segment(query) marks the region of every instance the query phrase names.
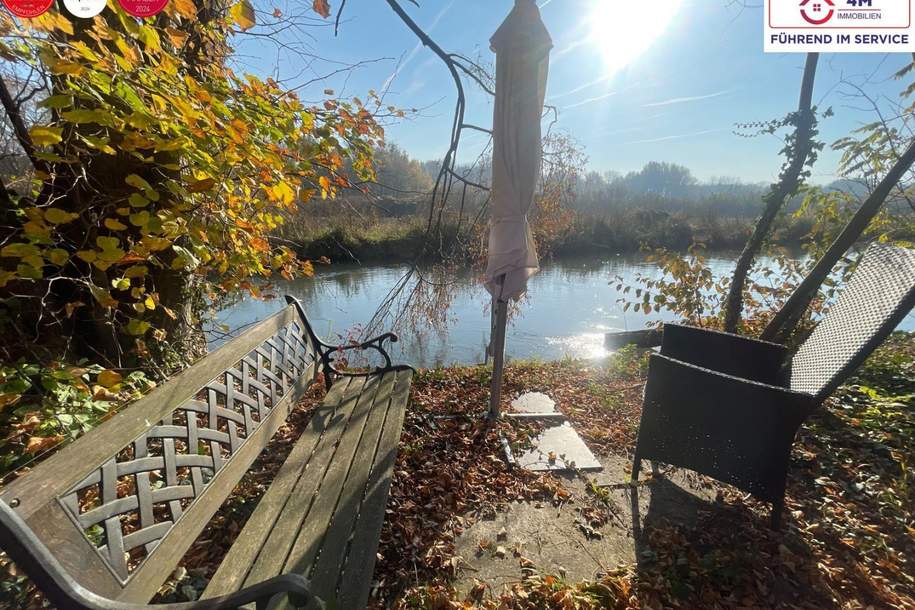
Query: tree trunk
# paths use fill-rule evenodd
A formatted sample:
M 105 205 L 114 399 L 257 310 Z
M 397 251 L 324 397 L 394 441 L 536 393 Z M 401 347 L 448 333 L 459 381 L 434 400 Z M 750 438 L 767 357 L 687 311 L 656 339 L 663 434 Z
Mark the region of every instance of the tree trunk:
M 835 265 L 863 234 L 870 222 L 880 210 L 888 195 L 904 175 L 915 163 L 915 143 L 914 141 L 898 160 L 846 226 L 809 274 L 769 324 L 761 335 L 761 339 L 783 343 L 792 333 L 811 302 Z
M 793 154 L 782 171 L 778 182 L 772 185 L 764 199 L 765 209 L 737 262 L 729 292 L 725 305 L 724 327 L 727 332 L 736 332 L 742 316 L 744 291 L 749 271 L 765 240 L 771 231 L 774 221 L 787 200 L 795 194 L 802 181 L 801 174 L 813 147 L 814 114 L 812 108 L 812 96 L 818 59 L 818 53 L 809 53 L 807 57 L 802 83 L 798 111 Z

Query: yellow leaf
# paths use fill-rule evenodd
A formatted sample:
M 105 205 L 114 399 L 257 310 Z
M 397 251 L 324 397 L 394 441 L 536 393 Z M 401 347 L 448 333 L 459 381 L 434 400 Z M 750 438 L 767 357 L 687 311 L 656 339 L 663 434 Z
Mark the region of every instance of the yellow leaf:
M 143 303 L 146 308 L 150 310 L 154 310 L 156 306 L 155 300 L 149 295 L 148 294 L 145 298 Z
M 35 126 L 30 129 L 29 133 L 33 143 L 37 146 L 41 146 L 52 145 L 58 143 L 62 140 L 62 133 L 63 129 L 59 127 L 43 126 Z
M 87 263 L 91 263 L 97 259 L 97 253 L 93 250 L 82 250 L 76 252 L 76 256 Z
M 100 236 L 96 238 L 96 245 L 103 250 L 113 250 L 119 248 L 120 244 L 120 240 L 116 237 L 104 236 Z
M 193 193 L 197 193 L 209 190 L 215 185 L 215 180 L 212 178 L 205 178 L 207 179 L 200 180 L 190 184 L 188 190 Z
M 197 10 L 193 0 L 172 0 L 172 4 L 179 14 L 188 19 L 194 19 L 197 14 Z
M 48 259 L 54 264 L 59 266 L 64 264 L 69 259 L 69 255 L 67 251 L 60 248 L 55 248 L 50 250 L 47 254 Z
M 121 383 L 123 379 L 121 374 L 115 371 L 107 369 L 100 372 L 97 379 L 98 384 L 108 389 L 110 389 Z
M 57 225 L 67 223 L 78 218 L 78 214 L 65 211 L 61 209 L 52 207 L 45 210 L 44 215 L 47 222 Z
M 94 285 L 90 285 L 90 292 L 97 302 L 104 307 L 109 308 L 117 306 L 118 302 L 112 297 L 108 291 Z
M 74 35 L 74 30 L 71 22 L 58 11 L 48 11 L 37 18 L 30 20 L 30 24 L 35 26 L 36 29 L 47 32 L 52 32 L 59 30 L 69 35 Z
M 248 30 L 256 24 L 254 10 L 251 4 L 246 0 L 241 0 L 230 8 L 230 15 L 235 23 L 238 25 L 241 30 Z
M 144 277 L 148 272 L 148 267 L 144 265 L 135 265 L 126 269 L 124 273 L 125 277 L 131 278 L 135 278 Z
M 111 218 L 106 218 L 104 222 L 105 227 L 111 230 L 116 231 L 121 231 L 127 229 L 127 226 L 115 219 Z
M 15 393 L 4 393 L 0 395 L 0 409 L 2 409 L 17 402 L 21 398 L 21 394 Z

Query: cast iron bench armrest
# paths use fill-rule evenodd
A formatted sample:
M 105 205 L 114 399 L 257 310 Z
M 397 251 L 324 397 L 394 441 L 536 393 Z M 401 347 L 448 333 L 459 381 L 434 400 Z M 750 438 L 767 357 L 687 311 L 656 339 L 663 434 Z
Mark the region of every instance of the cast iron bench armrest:
M 265 608 L 273 596 L 280 594 L 289 594 L 291 601 L 300 607 L 312 604 L 320 609 L 324 604 L 310 592 L 308 580 L 301 576 L 289 574 L 276 577 L 225 596 L 197 601 L 163 604 L 139 604 L 108 599 L 89 591 L 74 580 L 44 544 L 37 538 L 29 527 L 9 505 L 0 500 L 0 532 L 5 540 L 4 549 L 16 565 L 28 574 L 29 578 L 39 586 L 53 604 L 60 608 L 76 608 L 88 610 L 228 610 L 255 603 L 258 610 Z
M 782 368 L 788 359 L 789 351 L 785 346 L 744 336 L 708 329 L 673 324 L 664 324 L 661 354 L 685 362 L 715 371 L 742 378 L 773 385 L 782 385 L 783 374 Z
M 332 354 L 348 350 L 360 350 L 373 349 L 380 353 L 385 361 L 385 366 L 377 367 L 371 374 L 389 371 L 394 368 L 391 358 L 383 346 L 384 341 L 388 340 L 392 343 L 396 343 L 399 339 L 397 335 L 393 333 L 387 333 L 361 343 L 343 344 L 335 346 L 321 342 L 324 365 L 338 375 L 363 375 L 366 373 L 350 373 L 340 370 L 333 366 L 332 359 Z
M 299 313 L 308 335 L 321 357 L 321 365 L 325 371 L 329 371 L 332 375 L 349 376 L 364 376 L 387 372 L 395 369 L 390 356 L 384 348 L 384 342 L 389 340 L 392 344 L 399 340 L 397 335 L 389 332 L 361 343 L 356 343 L 337 345 L 329 344 L 318 337 L 306 315 L 304 308 L 299 300 L 287 294 L 286 299 L 287 303 L 294 305 Z M 385 366 L 377 367 L 368 372 L 349 372 L 334 367 L 333 354 L 348 350 L 365 350 L 370 349 L 377 351 L 385 360 Z M 329 389 L 330 380 L 328 376 L 327 383 Z

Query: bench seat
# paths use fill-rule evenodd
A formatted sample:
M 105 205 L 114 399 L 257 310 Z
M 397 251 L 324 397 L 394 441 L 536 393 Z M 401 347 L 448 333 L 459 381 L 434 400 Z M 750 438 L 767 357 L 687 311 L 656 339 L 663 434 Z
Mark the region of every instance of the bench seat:
M 222 610 L 256 604 L 257 609 L 290 605 L 356 609 L 364 607 L 368 599 L 375 556 L 413 372 L 410 367 L 393 365 L 383 343 L 398 340 L 391 332 L 359 344 L 330 345 L 317 337 L 300 303 L 287 296 L 289 306 L 231 340 L 45 460 L 0 491 L 0 547 L 57 608 L 89 610 L 137 610 L 144 607 L 174 610 Z M 323 376 L 329 391 L 227 554 L 201 600 L 146 606 L 280 427 L 310 385 Z M 369 371 L 347 371 L 344 353 L 367 350 L 377 353 L 385 363 Z
M 291 573 L 302 575 L 309 579 L 311 592 L 324 601 L 328 608 L 364 608 L 367 602 L 389 486 L 412 375 L 410 368 L 396 368 L 383 374 L 342 379 L 334 384 L 324 400 L 220 566 L 204 594 L 204 598 L 226 595 L 276 576 Z M 283 599 L 278 608 L 289 604 Z

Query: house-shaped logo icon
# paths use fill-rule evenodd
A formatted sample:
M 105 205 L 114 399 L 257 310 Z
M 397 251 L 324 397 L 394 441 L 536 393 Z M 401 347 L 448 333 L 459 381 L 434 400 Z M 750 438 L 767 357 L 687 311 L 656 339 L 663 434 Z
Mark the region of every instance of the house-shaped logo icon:
M 800 4 L 800 12 L 803 18 L 809 23 L 813 25 L 822 25 L 828 22 L 833 16 L 835 12 L 833 0 L 803 0 Z

